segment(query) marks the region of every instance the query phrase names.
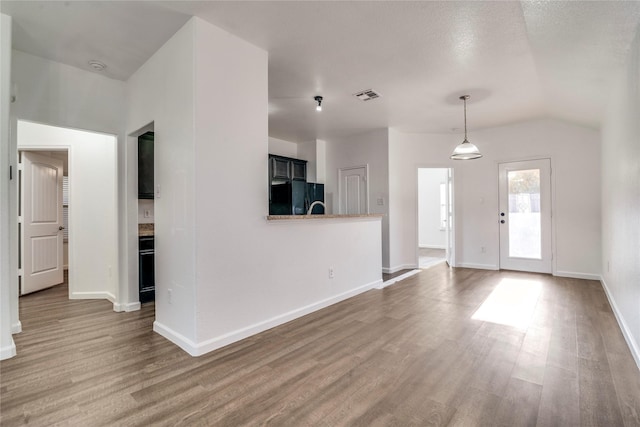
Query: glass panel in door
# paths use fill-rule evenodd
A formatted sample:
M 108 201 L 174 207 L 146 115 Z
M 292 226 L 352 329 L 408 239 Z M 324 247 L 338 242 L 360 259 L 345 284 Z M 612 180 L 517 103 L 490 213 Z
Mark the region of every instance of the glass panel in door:
M 542 241 L 540 206 L 540 169 L 531 169 L 529 170 L 522 170 L 508 171 L 507 176 L 508 183 L 509 247 L 509 256 L 521 258 L 542 259 L 541 239 Z

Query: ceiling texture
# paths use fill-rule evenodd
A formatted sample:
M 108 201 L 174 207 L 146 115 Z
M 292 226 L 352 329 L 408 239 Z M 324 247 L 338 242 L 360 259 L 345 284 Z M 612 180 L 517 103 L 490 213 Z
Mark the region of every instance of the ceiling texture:
M 193 15 L 199 17 L 269 52 L 269 136 L 296 142 L 324 139 L 330 140 L 373 129 L 391 127 L 406 132 L 460 132 L 463 125 L 461 94 L 469 94 L 468 119 L 469 131 L 540 117 L 552 117 L 598 129 L 611 78 L 623 64 L 640 22 L 640 1 L 508 1 L 502 2 L 470 1 L 85 1 L 1 1 L 0 11 L 13 17 L 13 41 L 14 49 L 91 71 L 88 60 L 99 60 L 106 64 L 105 77 L 126 80 Z M 368 88 L 381 93 L 381 98 L 363 102 L 352 95 Z M 324 96 L 323 112 L 315 112 L 314 95 Z

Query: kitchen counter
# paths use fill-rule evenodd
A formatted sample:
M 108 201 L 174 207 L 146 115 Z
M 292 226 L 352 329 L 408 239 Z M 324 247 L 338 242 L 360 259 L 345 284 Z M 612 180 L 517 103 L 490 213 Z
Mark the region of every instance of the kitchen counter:
M 138 233 L 140 237 L 145 237 L 154 236 L 154 224 L 152 223 L 150 224 L 140 224 L 138 225 L 139 233 Z
M 317 215 L 269 215 L 265 218 L 269 221 L 288 220 L 314 220 L 337 219 L 371 219 L 382 218 L 384 214 L 325 214 L 319 214 Z

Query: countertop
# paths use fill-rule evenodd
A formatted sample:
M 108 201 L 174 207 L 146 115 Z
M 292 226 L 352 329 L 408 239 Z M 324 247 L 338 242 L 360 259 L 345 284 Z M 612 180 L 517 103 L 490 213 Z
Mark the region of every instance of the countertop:
M 384 214 L 345 214 L 341 215 L 337 214 L 319 214 L 315 215 L 270 215 L 265 218 L 269 221 L 280 220 L 313 220 L 336 219 L 346 219 L 369 218 L 373 219 L 376 218 L 382 218 Z
M 150 224 L 139 224 L 138 228 L 139 230 L 139 236 L 141 237 L 145 237 L 154 236 L 154 224 L 152 223 Z

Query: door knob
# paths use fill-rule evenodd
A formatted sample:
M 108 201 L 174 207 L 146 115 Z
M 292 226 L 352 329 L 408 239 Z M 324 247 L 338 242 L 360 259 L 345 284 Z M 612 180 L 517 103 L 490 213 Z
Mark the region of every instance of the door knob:
M 505 220 L 501 220 L 500 223 L 503 224 L 505 223 Z
M 504 214 L 506 213 L 502 212 L 501 211 L 500 216 L 504 217 L 506 215 Z
M 66 227 L 61 226 L 59 226 L 58 230 L 62 230 Z

